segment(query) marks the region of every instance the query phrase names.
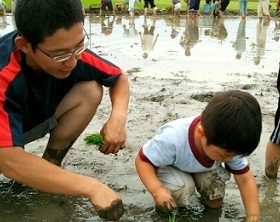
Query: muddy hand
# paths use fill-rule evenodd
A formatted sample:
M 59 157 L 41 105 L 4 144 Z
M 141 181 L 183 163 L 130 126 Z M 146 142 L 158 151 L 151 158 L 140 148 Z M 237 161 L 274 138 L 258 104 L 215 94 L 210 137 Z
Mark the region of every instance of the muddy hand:
M 105 219 L 109 221 L 115 221 L 119 220 L 124 213 L 124 207 L 121 199 L 113 201 L 109 207 L 100 209 L 97 209 L 97 214 L 98 212 L 99 217 Z
M 249 216 L 246 221 L 247 222 L 260 222 L 261 221 L 260 216 Z

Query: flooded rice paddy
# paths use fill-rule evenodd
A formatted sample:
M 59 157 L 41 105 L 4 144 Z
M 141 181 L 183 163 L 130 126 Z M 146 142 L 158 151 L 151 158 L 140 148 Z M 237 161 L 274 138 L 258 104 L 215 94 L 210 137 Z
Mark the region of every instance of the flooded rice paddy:
M 197 19 L 187 18 L 183 16 L 179 19 L 174 19 L 170 16 L 148 17 L 146 21 L 142 15 L 131 21 L 128 16 L 121 16 L 100 18 L 94 15 L 87 15 L 85 21 L 85 29 L 90 37 L 90 48 L 94 51 L 126 70 L 129 77 L 131 88 L 131 99 L 128 123 L 128 135 L 127 148 L 117 155 L 106 156 L 84 146 L 81 137 L 67 156 L 63 164 L 66 169 L 96 177 L 118 192 L 123 197 L 126 211 L 120 221 L 127 222 L 167 222 L 169 218 L 157 214 L 154 210 L 153 200 L 141 183 L 135 171 L 134 164 L 134 158 L 138 148 L 141 144 L 154 135 L 155 129 L 164 122 L 198 112 L 203 108 L 209 98 L 215 91 L 233 88 L 240 88 L 253 93 L 260 101 L 264 117 L 263 135 L 259 147 L 249 158 L 259 189 L 263 222 L 278 222 L 280 217 L 280 180 L 268 180 L 264 175 L 264 153 L 267 140 L 272 129 L 273 117 L 277 102 L 277 94 L 275 87 L 279 64 L 280 32 L 279 21 L 273 18 L 269 24 L 254 17 L 248 17 L 245 22 L 238 17 L 226 17 L 222 20 L 212 20 L 207 16 L 202 16 Z M 36 222 L 41 221 L 54 222 L 101 221 L 86 199 L 46 194 L 9 180 L 1 176 L 0 181 L 0 222 Z M 191 199 L 192 206 L 176 221 L 225 222 L 245 222 L 245 214 L 239 192 L 235 183 L 232 179 L 227 185 L 224 207 L 218 211 L 209 211 L 204 209 L 195 196 Z M 92 132 L 98 130 L 108 114 L 108 100 L 105 99 L 87 132 Z M 47 137 L 26 146 L 26 150 L 37 155 L 42 155 Z M 14 29 L 12 16 L 7 16 L 7 24 L 0 23 L 0 36 Z

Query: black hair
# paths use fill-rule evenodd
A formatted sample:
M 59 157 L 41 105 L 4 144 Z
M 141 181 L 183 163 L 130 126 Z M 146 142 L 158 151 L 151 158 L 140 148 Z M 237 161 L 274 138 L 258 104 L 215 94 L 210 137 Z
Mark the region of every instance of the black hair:
M 44 39 L 54 34 L 59 28 L 70 29 L 74 25 L 84 21 L 83 8 L 80 0 L 17 0 L 16 6 L 14 14 L 15 18 L 16 26 L 20 34 L 28 41 L 32 44 L 32 47 L 36 47 L 37 44 L 44 42 Z
M 246 156 L 251 154 L 256 148 L 259 142 L 262 128 L 262 115 L 260 106 L 257 100 L 249 93 L 238 90 L 232 90 L 218 93 L 211 99 L 203 111 L 201 117 L 201 124 L 203 128 L 205 136 L 206 136 L 208 145 L 214 145 L 224 149 L 230 152 Z

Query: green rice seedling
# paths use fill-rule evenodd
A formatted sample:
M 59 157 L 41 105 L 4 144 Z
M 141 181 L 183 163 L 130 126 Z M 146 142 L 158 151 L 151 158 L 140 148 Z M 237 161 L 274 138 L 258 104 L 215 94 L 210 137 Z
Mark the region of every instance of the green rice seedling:
M 84 140 L 87 145 L 93 145 L 97 147 L 99 147 L 103 145 L 104 144 L 104 140 L 103 136 L 98 133 L 94 133 L 92 134 L 91 134 L 85 137 Z
M 174 210 L 170 213 L 169 218 L 169 222 L 176 222 L 177 218 L 176 218 L 178 214 L 178 211 L 176 210 Z

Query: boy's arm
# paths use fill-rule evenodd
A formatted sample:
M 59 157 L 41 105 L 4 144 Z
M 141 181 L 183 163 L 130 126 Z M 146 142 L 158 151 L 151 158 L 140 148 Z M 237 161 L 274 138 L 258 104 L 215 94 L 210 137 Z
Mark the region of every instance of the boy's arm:
M 143 161 L 138 153 L 135 160 L 136 169 L 139 176 L 142 182 L 153 197 L 156 205 L 159 209 L 165 212 L 170 212 L 176 208 L 177 207 L 175 202 L 171 194 L 167 188 L 165 188 L 157 176 L 155 167 L 149 162 Z
M 235 174 L 234 178 L 239 188 L 244 206 L 245 208 L 247 220 L 245 221 L 250 222 L 259 222 L 260 220 L 260 210 L 257 186 L 253 176 L 250 170 L 247 173 L 239 175 Z

